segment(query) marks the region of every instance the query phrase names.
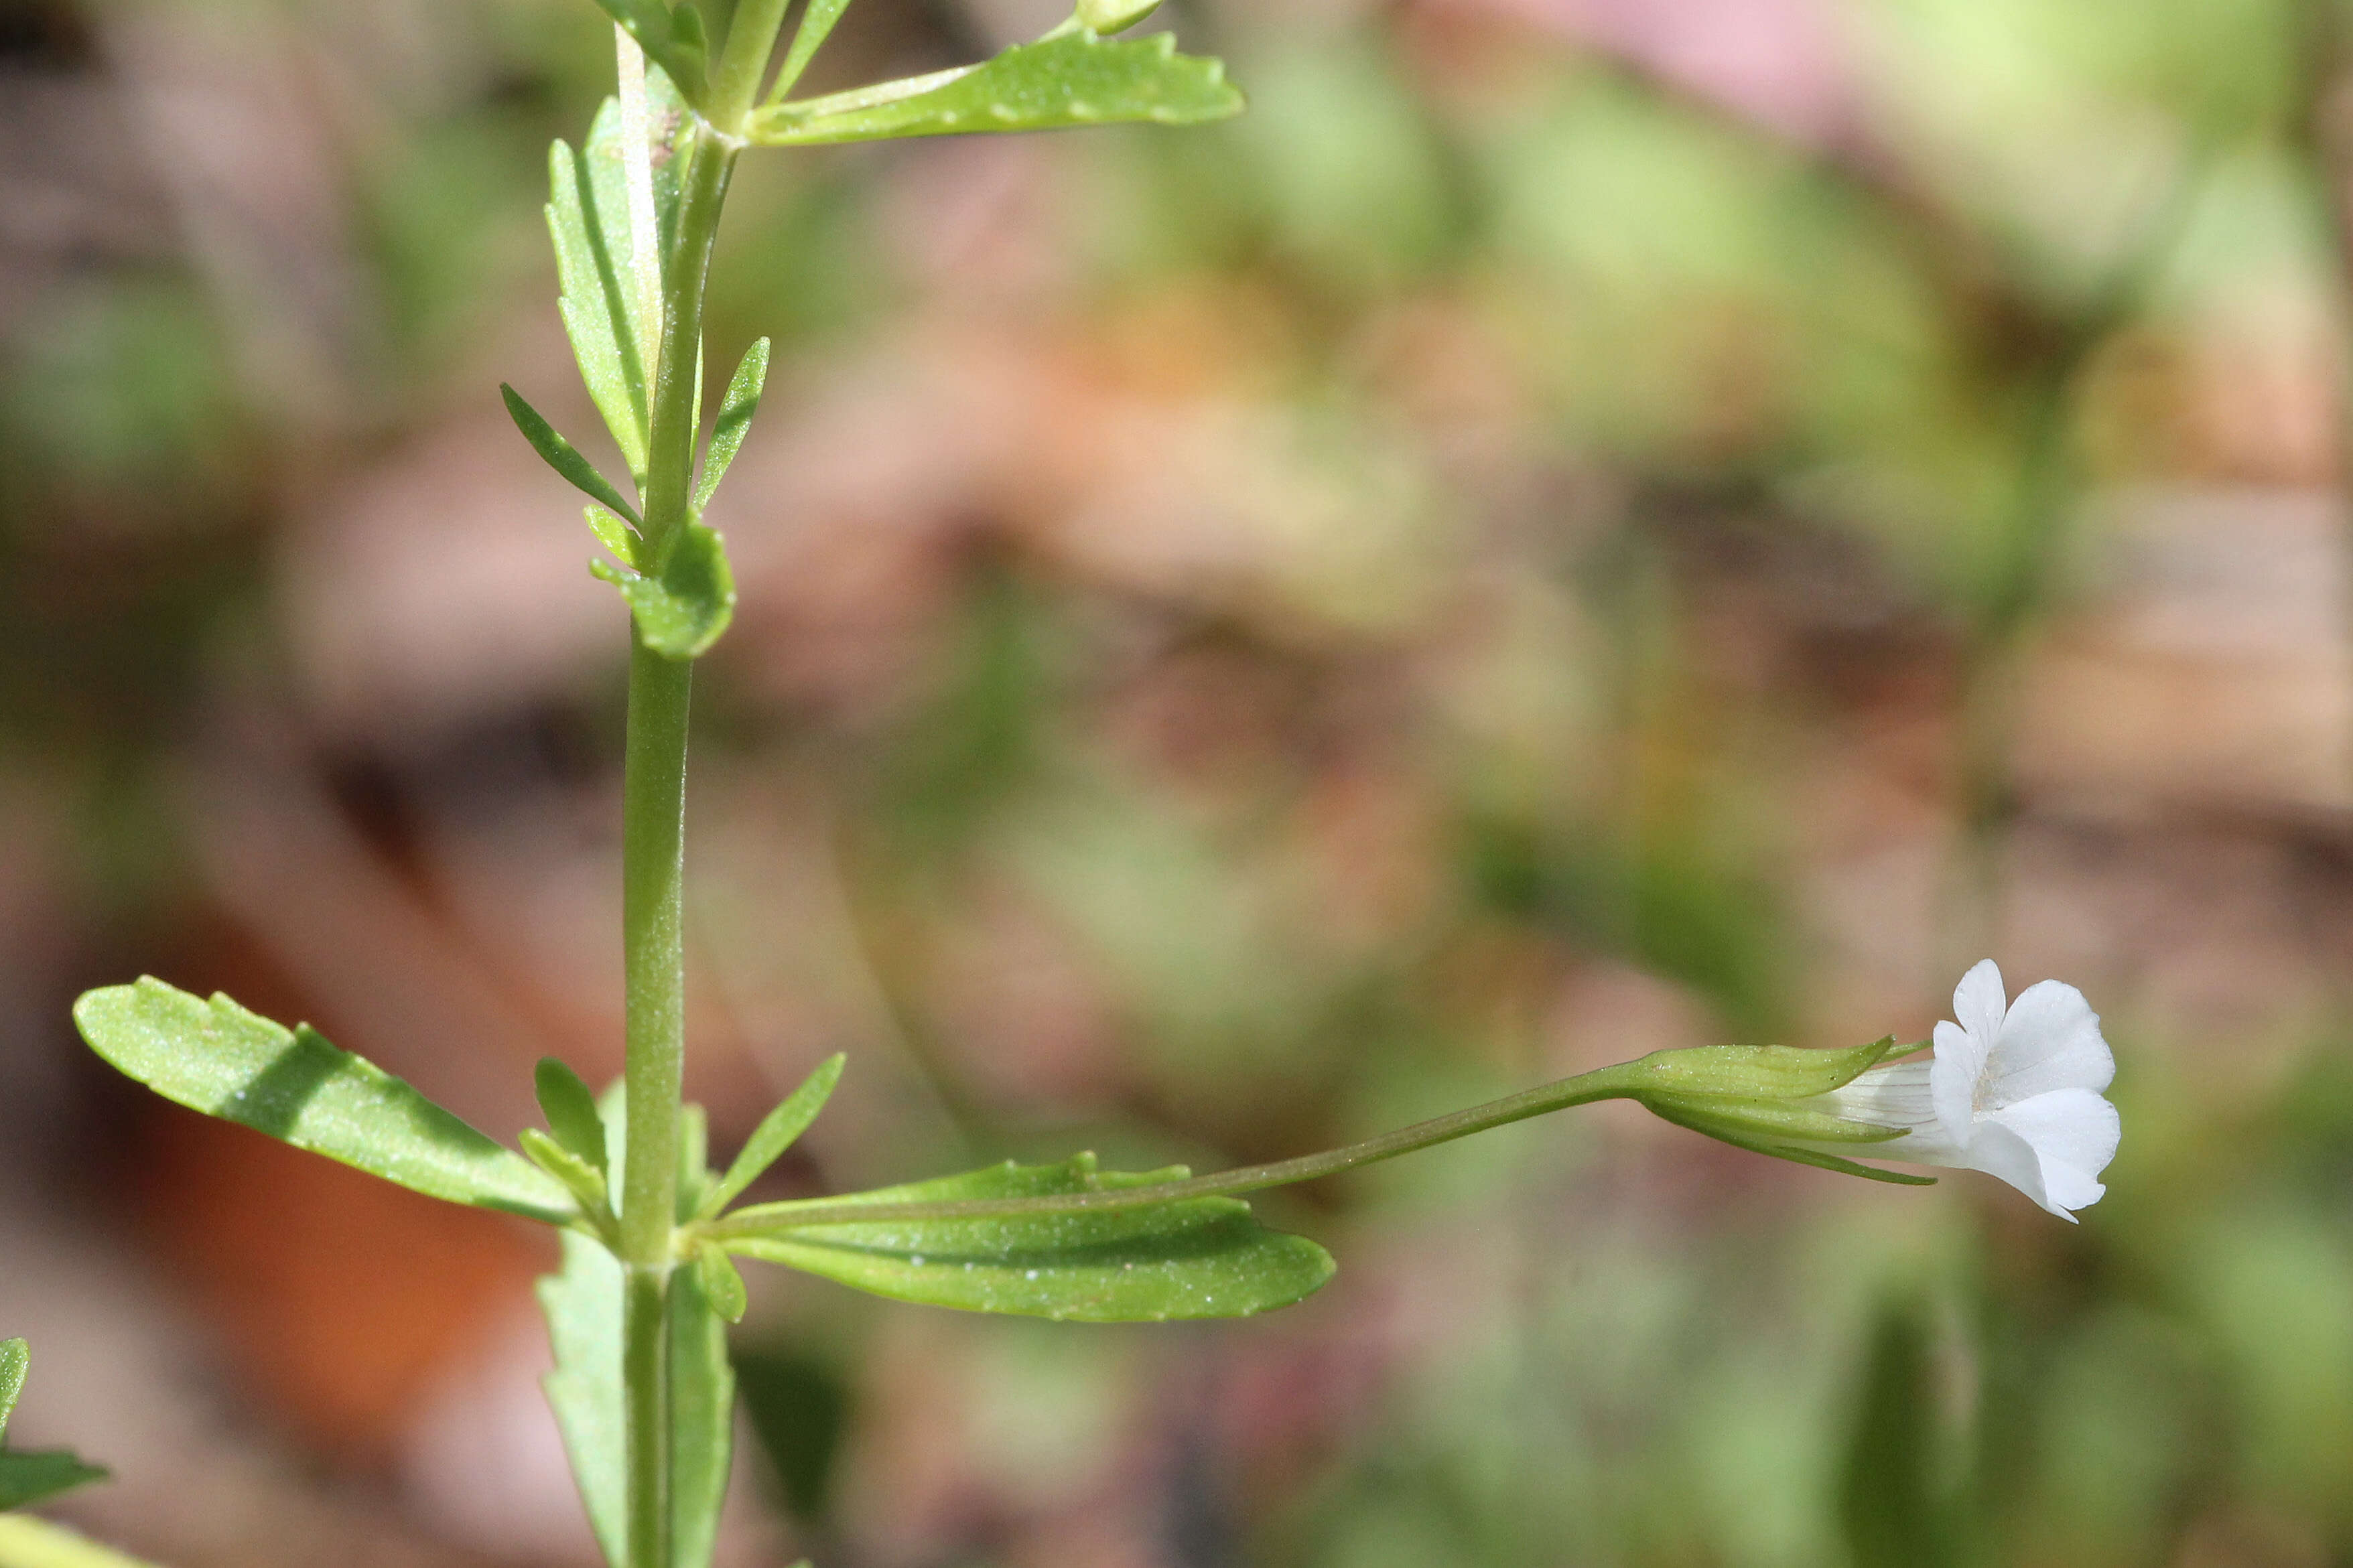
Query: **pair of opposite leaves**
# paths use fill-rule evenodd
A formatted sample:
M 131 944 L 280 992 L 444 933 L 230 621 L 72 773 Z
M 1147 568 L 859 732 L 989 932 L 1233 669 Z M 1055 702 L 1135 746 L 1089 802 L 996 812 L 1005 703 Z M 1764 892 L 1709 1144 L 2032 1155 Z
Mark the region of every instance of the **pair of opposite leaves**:
M 578 152 L 560 141 L 551 150 L 551 200 L 545 211 L 559 266 L 561 311 L 583 377 L 642 495 L 650 458 L 652 392 L 659 355 L 659 284 L 677 239 L 680 195 L 696 140 L 685 132 L 701 98 L 702 22 L 691 5 L 667 11 L 651 0 L 600 0 L 662 69 L 649 73 L 645 132 L 659 142 L 649 176 L 652 231 L 642 246 L 633 230 L 624 158 L 628 118 L 608 100 Z M 1242 108 L 1219 61 L 1177 55 L 1170 35 L 1113 42 L 1087 26 L 1073 26 L 974 66 L 804 101 L 782 100 L 846 7 L 846 0 L 812 0 L 778 76 L 776 99 L 751 117 L 748 139 L 756 145 L 817 144 L 922 136 L 1054 129 L 1122 122 L 1190 124 L 1229 117 Z M 741 443 L 765 385 L 769 344 L 756 342 L 730 383 L 683 522 L 658 539 L 617 488 L 511 386 L 501 387 L 512 417 L 554 471 L 591 499 L 588 525 L 617 561 L 591 567 L 624 595 L 647 646 L 670 658 L 695 658 L 713 645 L 732 621 L 736 591 L 723 540 L 700 519 Z M 1094 25 L 1114 31 L 1150 11 L 1131 0 L 1091 0 Z M 701 427 L 701 365 L 697 358 L 694 424 Z

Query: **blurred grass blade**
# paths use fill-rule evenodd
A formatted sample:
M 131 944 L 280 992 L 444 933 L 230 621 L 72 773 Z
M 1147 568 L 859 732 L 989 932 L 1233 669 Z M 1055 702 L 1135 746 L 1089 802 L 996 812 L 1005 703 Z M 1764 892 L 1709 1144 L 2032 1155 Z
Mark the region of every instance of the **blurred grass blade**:
M 989 1218 L 834 1224 L 727 1238 L 730 1251 L 807 1271 L 893 1299 L 942 1307 L 1086 1321 L 1134 1321 L 1243 1316 L 1299 1300 L 1323 1285 L 1335 1271 L 1330 1257 L 1312 1240 L 1262 1229 L 1243 1201 L 1212 1196 L 1142 1208 Z M 934 1203 L 1072 1194 L 1181 1180 L 1183 1168 L 1147 1173 L 1097 1173 L 1093 1156 L 1082 1153 L 1060 1164 L 1022 1167 L 1009 1162 L 965 1174 L 858 1194 L 828 1203 Z
M 435 1197 L 558 1224 L 570 1220 L 574 1207 L 564 1185 L 373 1064 L 334 1047 L 306 1025 L 291 1032 L 216 994 L 208 1003 L 150 977 L 85 994 L 74 1007 L 75 1021 L 90 1047 L 120 1070 L 176 1103 L 236 1122 Z
M 852 1396 L 849 1381 L 834 1364 L 772 1343 L 742 1349 L 733 1360 L 740 1394 L 749 1425 L 770 1464 L 786 1506 L 795 1519 L 805 1524 L 821 1524 L 828 1515 L 833 1479 L 851 1424 Z
M 551 468 L 573 485 L 641 531 L 644 525 L 637 511 L 574 446 L 510 385 L 501 384 L 501 395 L 515 425 Z
M 628 262 L 626 209 L 608 213 L 586 156 L 559 140 L 551 150 L 551 198 L 545 213 L 558 264 L 561 315 L 584 381 L 640 489 L 647 477 L 649 443 L 646 360 L 637 339 L 623 280 Z M 617 115 L 609 100 L 597 125 Z
M 694 658 L 709 649 L 731 624 L 737 594 L 721 536 L 704 524 L 690 522 L 673 541 L 669 561 L 658 577 L 601 562 L 591 563 L 592 573 L 618 588 L 631 609 L 646 645 L 672 659 Z
M 768 95 L 771 104 L 784 99 L 797 83 L 849 5 L 849 0 L 809 0 L 776 83 Z
M 1930 1330 L 1922 1302 L 1893 1300 L 1882 1310 L 1873 1334 L 1865 1374 L 1840 1476 L 1838 1514 L 1854 1568 L 1947 1568 L 1960 1561 L 1952 1489 L 1945 1484 L 1943 1461 L 1948 1449 L 1930 1348 Z
M 671 1485 L 674 1516 L 673 1568 L 709 1568 L 713 1554 L 718 1521 L 732 1463 L 734 1381 L 727 1352 L 724 1324 L 703 1289 L 701 1270 L 688 1267 L 672 1272 L 668 1304 L 672 1412 Z
M 773 145 L 837 142 L 902 137 L 1067 128 L 1120 122 L 1194 124 L 1230 117 L 1243 108 L 1242 97 L 1226 79 L 1219 60 L 1176 54 L 1173 35 L 1162 34 L 1133 41 L 1110 41 L 1078 33 L 1017 47 L 972 69 L 764 110 L 752 121 L 752 141 Z
M 831 1097 L 847 1058 L 839 1053 L 818 1067 L 801 1085 L 765 1118 L 747 1141 L 728 1171 L 707 1195 L 701 1208 L 705 1218 L 718 1215 L 778 1159 L 815 1120 Z
M 694 493 L 693 504 L 698 511 L 708 504 L 739 450 L 763 395 L 770 355 L 771 341 L 764 337 L 751 345 L 726 390 L 706 452 L 702 476 Z
M 535 1065 L 534 1079 L 535 1094 L 551 1133 L 557 1143 L 597 1172 L 605 1171 L 607 1158 L 607 1134 L 593 1092 L 570 1067 L 556 1058 L 543 1058 Z
M 541 1384 L 554 1412 L 592 1529 L 608 1563 L 627 1562 L 626 1430 L 621 1367 L 623 1333 L 623 1268 L 605 1247 L 575 1232 L 563 1233 L 560 1272 L 541 1278 L 536 1290 L 548 1324 L 554 1365 Z

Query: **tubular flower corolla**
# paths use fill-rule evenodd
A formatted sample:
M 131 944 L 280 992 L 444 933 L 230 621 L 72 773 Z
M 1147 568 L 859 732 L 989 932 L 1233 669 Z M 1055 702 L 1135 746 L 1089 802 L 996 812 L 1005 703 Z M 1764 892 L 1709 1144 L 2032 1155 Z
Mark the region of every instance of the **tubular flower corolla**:
M 2093 1012 L 2076 987 L 2050 979 L 2031 986 L 2008 1005 L 2000 969 L 1989 959 L 1969 969 L 1953 995 L 1957 1022 L 1938 1022 L 1933 1033 L 1933 1059 L 1873 1067 L 1816 1101 L 1834 1117 L 1903 1131 L 1903 1136 L 1867 1150 L 1870 1158 L 1979 1171 L 2006 1181 L 2051 1213 L 2068 1219 L 2104 1194 L 2098 1176 L 2114 1156 L 2121 1136 L 2118 1112 L 2101 1093 L 2113 1080 L 2116 1063 Z

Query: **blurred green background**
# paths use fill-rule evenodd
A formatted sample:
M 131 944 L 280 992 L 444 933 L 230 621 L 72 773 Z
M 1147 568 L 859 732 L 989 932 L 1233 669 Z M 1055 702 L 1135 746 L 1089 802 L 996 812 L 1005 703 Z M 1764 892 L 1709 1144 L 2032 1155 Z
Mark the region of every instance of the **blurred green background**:
M 771 332 L 781 351 L 764 417 L 716 510 L 744 588 L 737 627 L 702 668 L 692 803 L 693 1083 L 723 1151 L 823 1055 L 851 1053 L 843 1092 L 765 1195 L 823 1192 L 1091 1147 L 1119 1163 L 1274 1159 L 1655 1047 L 1925 1037 L 1969 961 L 2081 985 L 2116 1048 L 2126 1135 L 2105 1199 L 2071 1228 L 1974 1174 L 1915 1193 L 1756 1159 L 1613 1107 L 1556 1117 L 1264 1203 L 1334 1248 L 1342 1274 L 1303 1306 L 1236 1325 L 1111 1331 L 928 1313 L 769 1276 L 740 1335 L 747 1432 L 722 1561 L 849 1568 L 2263 1568 L 2353 1563 L 2353 595 L 2340 452 L 2353 159 L 2353 26 L 2324 0 L 1172 0 L 1152 24 L 1228 59 L 1253 110 L 1225 127 L 887 146 L 748 160 L 721 245 L 710 363 Z M 546 142 L 580 133 L 610 77 L 609 29 L 586 0 L 7 0 L 0 21 L 0 1328 L 37 1347 L 18 1440 L 71 1442 L 118 1470 L 60 1514 L 177 1565 L 584 1564 L 590 1551 L 537 1390 L 536 1240 L 143 1100 L 78 1047 L 66 1011 L 78 989 L 144 971 L 319 1026 L 503 1136 L 528 1121 L 533 1058 L 617 1070 L 617 743 L 625 627 L 566 494 L 505 424 L 502 378 L 576 434 L 595 425 L 567 363 L 540 215 Z M 860 0 L 811 79 L 820 89 L 973 58 L 1059 20 L 1055 0 Z

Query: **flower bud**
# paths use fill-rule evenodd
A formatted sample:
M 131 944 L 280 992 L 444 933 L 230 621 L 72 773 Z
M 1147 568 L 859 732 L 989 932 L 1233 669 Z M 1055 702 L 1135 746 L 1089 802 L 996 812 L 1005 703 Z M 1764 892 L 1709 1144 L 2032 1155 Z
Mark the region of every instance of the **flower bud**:
M 1075 14 L 1082 26 L 1098 36 L 1107 36 L 1120 32 L 1144 20 L 1158 7 L 1161 0 L 1078 0 Z
M 1915 1182 L 1923 1180 L 1858 1164 L 1847 1153 L 1886 1154 L 1878 1146 L 1904 1137 L 1905 1130 L 1841 1116 L 1837 1103 L 1824 1098 L 1846 1087 L 1888 1056 L 1904 1050 L 1891 1037 L 1846 1050 L 1799 1049 L 1783 1047 L 1712 1047 L 1655 1053 L 1627 1066 L 1628 1093 L 1662 1119 L 1756 1152 L 1883 1180 Z

